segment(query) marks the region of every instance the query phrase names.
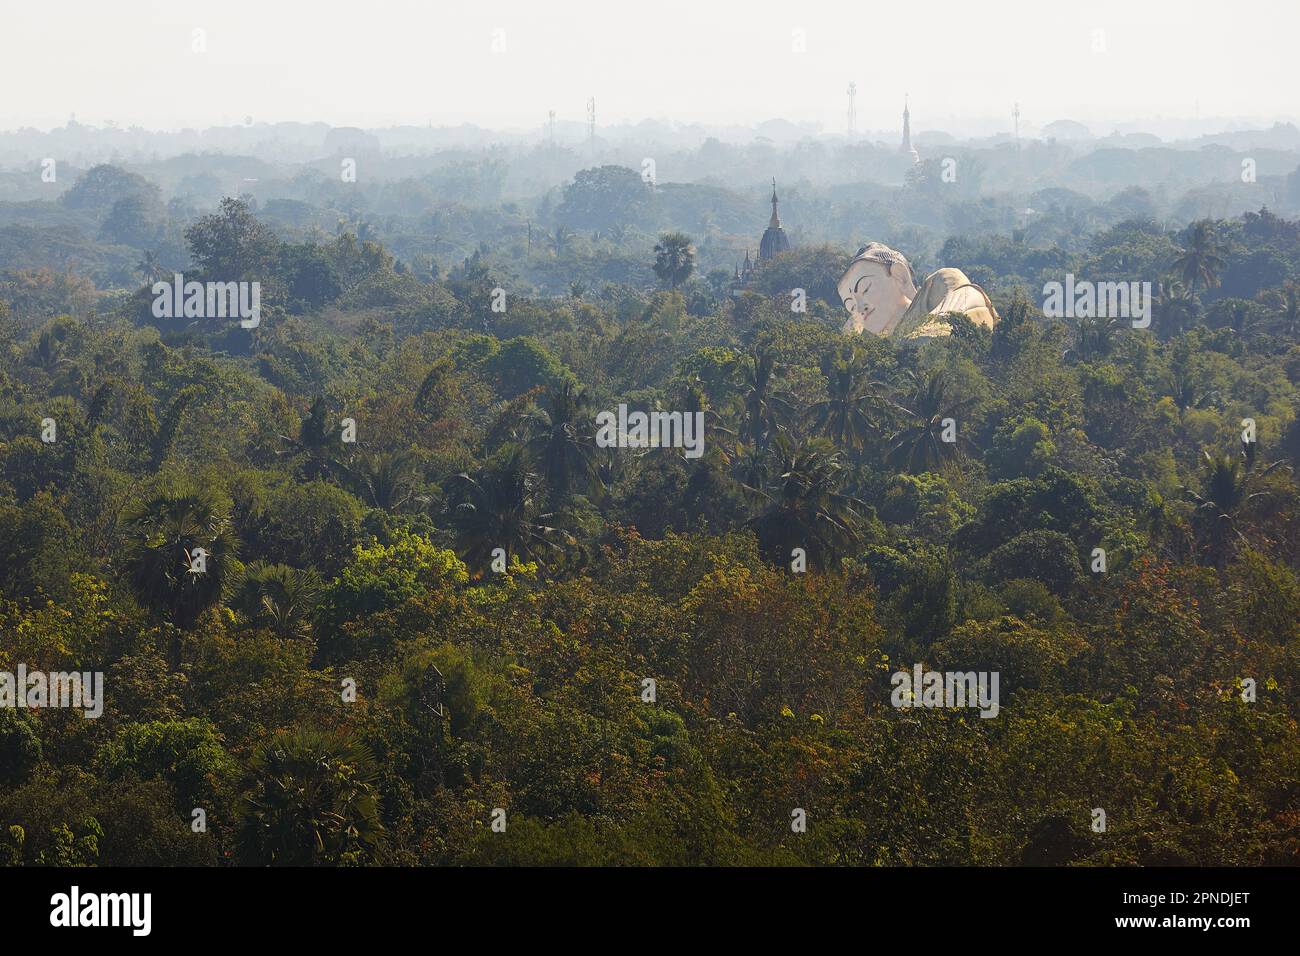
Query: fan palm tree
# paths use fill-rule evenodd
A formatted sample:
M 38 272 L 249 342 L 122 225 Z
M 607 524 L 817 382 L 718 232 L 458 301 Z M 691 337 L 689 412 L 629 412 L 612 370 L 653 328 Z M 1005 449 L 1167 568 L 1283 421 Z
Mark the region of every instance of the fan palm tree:
M 500 548 L 507 554 L 525 560 L 560 551 L 563 543 L 572 543 L 572 536 L 545 523 L 554 515 L 541 512 L 541 478 L 528 467 L 524 450 L 517 445 L 504 449 L 500 460 L 472 477 L 464 472 L 453 477 L 448 487 L 448 511 L 456 535 L 458 552 L 479 578 L 490 565 L 494 550 Z
M 1204 543 L 1204 551 L 1213 565 L 1221 569 L 1231 557 L 1237 542 L 1247 540 L 1240 527 L 1253 503 L 1269 492 L 1255 490 L 1259 482 L 1274 471 L 1288 466 L 1285 461 L 1279 460 L 1256 472 L 1246 454 L 1230 455 L 1214 455 L 1205 450 L 1202 461 L 1200 493 L 1184 487 L 1183 494 L 1194 506 L 1194 523 Z
M 236 540 L 224 510 L 205 492 L 165 490 L 148 499 L 125 519 L 128 537 L 125 561 L 126 576 L 141 605 L 164 614 L 180 628 L 190 627 L 204 610 L 218 602 L 230 582 L 236 565 Z
M 885 458 L 887 465 L 914 473 L 937 470 L 962 459 L 964 451 L 975 447 L 958 429 L 953 442 L 943 440 L 948 421 L 955 423 L 962 412 L 974 402 L 973 398 L 951 404 L 948 398 L 948 380 L 940 369 L 919 378 L 908 372 L 908 377 L 913 384 L 911 396 L 906 405 L 896 402 L 896 407 L 905 417 L 905 424 L 891 436 Z
M 1219 284 L 1219 275 L 1225 264 L 1220 252 L 1211 220 L 1206 219 L 1193 224 L 1188 233 L 1186 247 L 1172 265 L 1193 292 L 1199 287 L 1203 289 L 1214 288 Z
M 281 638 L 300 637 L 309 633 L 312 616 L 320 596 L 321 584 L 318 574 L 312 569 L 300 569 L 257 561 L 246 566 L 231 606 L 245 615 L 252 623 L 266 627 Z
M 655 259 L 653 269 L 657 277 L 675 290 L 689 278 L 695 267 L 695 252 L 690 237 L 680 232 L 663 234 L 654 247 Z
M 372 861 L 385 840 L 377 788 L 378 772 L 371 750 L 348 733 L 302 728 L 280 732 L 257 750 L 250 761 L 238 841 L 241 859 L 248 864 L 300 866 L 354 864 Z
M 826 438 L 811 438 L 798 443 L 786 432 L 776 434 L 770 449 L 772 478 L 764 487 L 746 486 L 746 490 L 763 502 L 762 510 L 747 523 L 755 532 L 764 553 L 775 563 L 788 562 L 793 548 L 803 548 L 811 565 L 822 569 L 860 537 L 862 502 L 840 492 L 844 471 L 839 452 Z
M 566 379 L 558 388 L 551 389 L 544 398 L 542 406 L 529 415 L 526 424 L 526 447 L 538 463 L 554 499 L 559 501 L 578 491 L 585 491 L 599 486 L 599 479 L 592 460 L 594 423 L 590 414 L 590 401 L 587 393 Z

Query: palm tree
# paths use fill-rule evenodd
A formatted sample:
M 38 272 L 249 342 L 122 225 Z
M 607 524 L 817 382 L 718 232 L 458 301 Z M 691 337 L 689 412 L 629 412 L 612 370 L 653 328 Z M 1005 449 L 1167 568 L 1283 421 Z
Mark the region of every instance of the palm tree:
M 372 506 L 387 512 L 396 512 L 417 498 L 419 474 L 418 469 L 418 455 L 410 450 L 401 452 L 387 452 L 376 454 L 362 453 L 354 464 L 340 464 L 364 499 Z
M 246 566 L 231 606 L 240 611 L 254 624 L 267 627 L 280 638 L 301 637 L 309 633 L 311 619 L 320 595 L 321 583 L 318 574 L 312 569 L 298 569 L 279 564 L 270 564 L 259 561 Z
M 1224 267 L 1224 260 L 1220 254 L 1212 223 L 1209 219 L 1196 222 L 1189 231 L 1186 247 L 1173 265 L 1193 292 L 1199 286 L 1204 289 L 1213 288 L 1219 284 L 1218 276 Z
M 156 252 L 151 250 L 147 250 L 142 253 L 140 261 L 135 265 L 135 270 L 142 278 L 146 284 L 152 284 L 166 274 L 166 270 L 162 266 Z
M 1199 409 L 1211 406 L 1219 398 L 1219 392 L 1213 386 L 1202 365 L 1194 362 L 1189 348 L 1175 348 L 1174 356 L 1164 380 L 1164 388 L 1180 412 L 1185 412 L 1189 409 Z
M 1145 531 L 1152 546 L 1163 558 L 1175 563 L 1188 563 L 1196 551 L 1191 528 L 1175 513 L 1171 502 L 1153 490 L 1146 505 L 1138 514 L 1139 527 Z
M 741 437 L 758 448 L 766 448 L 769 440 L 780 424 L 792 420 L 795 416 L 791 395 L 776 386 L 783 369 L 777 364 L 774 351 L 770 348 L 755 346 L 749 354 L 735 363 L 731 368 L 744 405 L 744 417 Z
M 504 448 L 500 460 L 472 477 L 464 473 L 454 476 L 449 483 L 448 511 L 457 539 L 457 550 L 473 570 L 473 577 L 480 577 L 489 566 L 495 549 L 503 549 L 507 555 L 526 560 L 561 550 L 561 542 L 572 542 L 572 536 L 544 523 L 554 515 L 540 512 L 540 494 L 541 478 L 528 467 L 524 450 L 517 445 Z
M 524 443 L 532 426 L 532 418 L 535 414 L 534 405 L 544 391 L 543 386 L 538 386 L 497 406 L 497 410 L 483 440 L 483 448 L 490 453 L 506 443 L 513 444 Z
M 146 398 L 142 398 L 133 407 L 125 427 L 133 446 L 134 453 L 128 467 L 133 470 L 155 473 L 166 460 L 172 449 L 186 411 L 201 393 L 201 386 L 191 385 L 183 388 L 175 395 L 159 422 Z M 93 428 L 103 424 L 125 395 L 135 395 L 135 390 L 123 386 L 122 381 L 115 377 L 108 377 L 93 392 L 87 417 L 88 422 Z
M 553 233 L 548 237 L 548 241 L 556 257 L 561 258 L 572 250 L 573 242 L 573 233 L 563 225 L 557 225 Z
M 961 459 L 965 450 L 975 447 L 957 428 L 954 441 L 944 441 L 944 434 L 949 420 L 955 424 L 960 414 L 975 401 L 971 398 L 954 404 L 948 403 L 948 379 L 940 369 L 918 379 L 909 372 L 908 376 L 914 384 L 913 393 L 907 405 L 896 403 L 896 407 L 910 421 L 891 436 L 885 458 L 887 464 L 914 473 L 936 470 Z
M 1274 308 L 1275 314 L 1269 323 L 1269 327 L 1291 343 L 1295 343 L 1300 337 L 1300 284 L 1289 280 L 1279 289 L 1273 291 L 1266 296 L 1267 303 Z
M 279 436 L 288 446 L 288 454 L 303 454 L 305 458 L 300 470 L 306 480 L 315 480 L 327 477 L 340 465 L 335 456 L 339 434 L 327 420 L 328 410 L 323 396 L 318 396 L 312 403 L 307 417 L 302 420 L 297 437 Z
M 106 378 L 94 391 L 87 415 L 87 422 L 93 428 L 103 423 L 123 390 L 120 380 L 116 378 Z
M 237 544 L 226 514 L 209 493 L 168 490 L 153 495 L 125 519 L 128 536 L 125 564 L 127 580 L 143 606 L 164 614 L 180 628 L 191 626 L 203 611 L 219 602 L 235 570 Z
M 1205 450 L 1201 470 L 1201 493 L 1184 487 L 1183 494 L 1195 506 L 1194 523 L 1205 542 L 1204 549 L 1212 564 L 1221 569 L 1231 557 L 1237 541 L 1247 540 L 1239 527 L 1253 503 L 1269 492 L 1254 490 L 1260 481 L 1277 469 L 1288 467 L 1285 461 L 1279 460 L 1259 471 L 1255 471 L 1247 455 L 1214 455 Z
M 250 762 L 238 840 L 241 860 L 248 864 L 300 866 L 354 864 L 372 862 L 384 839 L 377 786 L 378 772 L 371 750 L 348 733 L 301 728 L 279 732 L 255 752 Z
M 600 484 L 592 459 L 594 423 L 589 413 L 590 401 L 587 393 L 570 380 L 566 380 L 557 388 L 550 390 L 544 401 L 544 406 L 533 411 L 526 422 L 527 448 L 537 461 L 555 500 L 562 500 L 576 490 L 588 490 Z
M 180 425 L 188 408 L 200 394 L 200 386 L 192 385 L 181 389 L 172 400 L 157 427 L 147 436 L 150 450 L 149 469 L 155 471 L 161 466 L 171 452 Z
M 432 421 L 442 418 L 458 403 L 461 393 L 455 378 L 456 372 L 455 363 L 449 358 L 444 356 L 433 364 L 422 380 L 415 397 L 412 407 L 425 419 Z
M 1109 355 L 1112 350 L 1115 335 L 1122 325 L 1121 319 L 1114 316 L 1083 317 L 1075 320 L 1075 346 L 1066 352 L 1066 358 L 1077 361 L 1086 362 Z
M 1266 321 L 1257 302 L 1237 298 L 1228 298 L 1217 304 L 1217 310 L 1220 316 L 1226 315 L 1226 327 L 1236 334 L 1245 338 L 1253 337 L 1265 329 Z
M 70 321 L 65 319 L 50 323 L 40 333 L 32 355 L 34 364 L 52 378 L 64 374 L 76 366 L 74 361 L 66 355 L 66 340 L 70 331 Z
M 655 259 L 653 268 L 657 277 L 675 290 L 691 276 L 695 266 L 695 253 L 690 237 L 680 232 L 662 234 L 654 247 Z
M 707 449 L 718 454 L 725 465 L 731 462 L 731 447 L 725 439 L 735 439 L 736 433 L 724 425 L 722 417 L 709 405 L 705 389 L 697 376 L 686 383 L 680 394 L 680 406 L 684 415 L 702 414 L 706 432 L 711 436 Z
M 747 490 L 763 502 L 765 507 L 747 523 L 756 532 L 762 551 L 775 563 L 789 562 L 793 548 L 803 548 L 812 567 L 824 568 L 860 537 L 862 502 L 840 492 L 844 471 L 839 452 L 826 438 L 814 438 L 797 442 L 784 432 L 775 435 L 771 448 L 773 478 L 764 487 L 746 486 Z
M 1196 313 L 1196 302 L 1186 284 L 1177 277 L 1169 276 L 1157 281 L 1153 303 L 1154 325 L 1161 335 L 1168 338 L 1182 333 Z
M 877 390 L 883 384 L 869 379 L 864 355 L 858 351 L 847 358 L 823 363 L 823 371 L 827 377 L 828 400 L 813 404 L 809 409 L 813 422 L 813 432 L 830 438 L 837 446 L 853 451 L 861 450 L 875 430 L 872 411 L 880 402 Z
M 760 488 L 766 484 L 770 467 L 770 456 L 767 450 L 756 446 L 737 443 L 730 456 L 734 464 L 732 474 L 742 485 L 752 488 Z

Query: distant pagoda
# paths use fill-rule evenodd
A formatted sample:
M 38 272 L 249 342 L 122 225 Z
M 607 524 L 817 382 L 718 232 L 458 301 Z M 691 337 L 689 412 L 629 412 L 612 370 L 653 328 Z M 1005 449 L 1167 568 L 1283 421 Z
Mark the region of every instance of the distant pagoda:
M 756 257 L 751 258 L 749 248 L 746 248 L 744 262 L 735 268 L 732 285 L 732 295 L 740 295 L 751 282 L 755 272 L 761 263 L 770 260 L 779 254 L 790 250 L 791 244 L 781 222 L 778 209 L 779 202 L 775 181 L 773 178 L 771 200 L 772 211 L 767 228 L 762 235 Z
M 913 163 L 919 163 L 919 156 L 911 141 L 910 120 L 910 113 L 907 94 L 905 94 L 905 105 L 903 113 L 903 123 L 902 142 L 900 146 L 900 152 L 910 158 Z
M 778 209 L 778 198 L 776 188 L 775 179 L 773 179 L 771 201 L 772 211 L 768 226 L 764 232 L 760 242 L 757 261 L 762 262 L 790 249 L 790 242 L 781 224 Z

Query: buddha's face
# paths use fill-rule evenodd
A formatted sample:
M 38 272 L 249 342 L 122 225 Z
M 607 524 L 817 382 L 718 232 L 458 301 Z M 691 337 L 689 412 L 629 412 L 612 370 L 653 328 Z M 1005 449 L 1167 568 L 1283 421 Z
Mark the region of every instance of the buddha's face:
M 888 334 L 901 318 L 910 302 L 898 277 L 883 263 L 867 259 L 861 259 L 853 262 L 839 281 L 837 287 L 844 306 L 851 316 L 854 327 L 878 334 Z

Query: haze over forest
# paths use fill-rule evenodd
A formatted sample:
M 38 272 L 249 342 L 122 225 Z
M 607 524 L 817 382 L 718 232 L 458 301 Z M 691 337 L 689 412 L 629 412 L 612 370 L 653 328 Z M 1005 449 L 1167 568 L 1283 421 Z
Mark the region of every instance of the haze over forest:
M 89 126 L 73 121 L 51 131 L 23 130 L 0 134 L 0 248 L 9 248 L 11 264 L 82 262 L 103 289 L 130 283 L 136 258 L 98 220 L 109 212 L 65 195 L 91 167 L 102 163 L 148 182 L 147 225 L 136 229 L 167 269 L 186 264 L 179 228 L 188 218 L 215 209 L 222 196 L 245 196 L 285 235 L 334 234 L 342 222 L 383 240 L 400 259 L 429 259 L 449 268 L 481 247 L 540 293 L 562 293 L 570 283 L 531 270 L 516 249 L 564 227 L 581 243 L 618 224 L 622 239 L 649 248 L 658 230 L 677 229 L 693 234 L 703 270 L 734 267 L 757 243 L 773 178 L 780 187 L 784 222 L 796 246 L 856 246 L 869 238 L 902 245 L 923 265 L 951 235 L 975 231 L 1025 234 L 1030 242 L 1079 242 L 1052 225 L 1055 211 L 1083 215 L 1095 226 L 1143 216 L 1177 227 L 1206 216 L 1225 216 L 1266 207 L 1282 215 L 1300 214 L 1300 130 L 1289 124 L 1214 132 L 1167 142 L 1145 131 L 1099 136 L 1075 120 L 1055 120 L 1035 133 L 964 139 L 914 125 L 918 166 L 900 154 L 901 108 L 897 130 L 876 135 L 818 134 L 783 120 L 723 129 L 649 121 L 612 127 L 560 123 L 508 134 L 472 126 L 361 128 L 308 123 L 258 124 L 167 132 Z M 653 184 L 650 194 L 579 214 L 564 198 L 579 171 L 618 166 Z M 96 240 L 93 252 L 70 233 L 47 250 L 27 231 L 59 228 Z M 590 282 L 629 274 L 587 270 L 581 277 Z M 340 181 L 344 161 L 355 163 L 356 182 Z M 56 177 L 41 176 L 42 162 L 57 157 Z M 945 160 L 959 170 L 951 183 L 942 181 Z
M 1293 58 L 1300 6 L 1236 10 L 1210 3 L 885 5 L 329 2 L 311 4 L 121 2 L 60 6 L 22 4 L 0 24 L 0 673 L 0 866 L 387 865 L 1256 866 L 1300 863 L 1300 145 Z M 83 709 L 44 691 L 74 673 L 103 691 Z

